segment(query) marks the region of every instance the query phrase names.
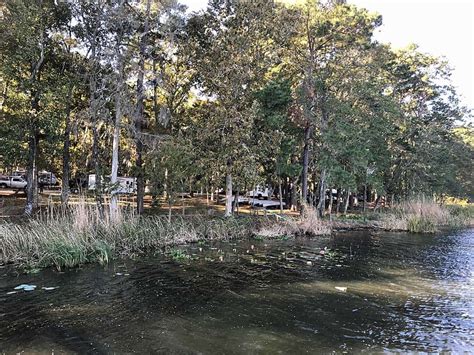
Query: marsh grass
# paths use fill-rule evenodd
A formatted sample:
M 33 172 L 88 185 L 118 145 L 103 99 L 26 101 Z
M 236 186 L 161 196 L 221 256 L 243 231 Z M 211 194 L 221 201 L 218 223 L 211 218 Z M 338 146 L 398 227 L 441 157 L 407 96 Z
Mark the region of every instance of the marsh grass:
M 309 205 L 305 205 L 303 209 L 303 213 L 297 218 L 288 217 L 277 223 L 267 223 L 261 226 L 261 227 L 256 234 L 261 237 L 270 238 L 278 238 L 290 236 L 305 235 L 313 236 L 326 235 L 330 234 L 332 230 L 330 222 L 323 220 L 319 218 L 316 209 Z
M 381 223 L 385 229 L 407 231 L 414 233 L 433 233 L 437 231 L 439 227 L 461 227 L 472 224 L 474 214 L 471 206 L 448 206 L 439 204 L 434 201 L 429 201 L 428 200 L 413 200 L 398 204 L 381 216 Z
M 222 218 L 198 216 L 174 217 L 170 223 L 167 216 L 137 216 L 133 210 L 122 209 L 114 216 L 106 214 L 102 219 L 95 205 L 89 205 L 83 199 L 66 209 L 50 206 L 35 219 L 26 220 L 19 223 L 7 222 L 0 223 L 0 263 L 17 263 L 25 269 L 32 270 L 43 267 L 54 266 L 59 270 L 93 262 L 105 264 L 116 258 L 137 256 L 170 246 L 206 240 L 219 240 L 235 238 L 246 238 L 257 235 L 270 236 L 300 235 L 305 234 L 318 235 L 331 233 L 328 224 L 319 220 L 315 211 L 308 208 L 303 216 L 297 219 L 289 217 L 277 221 L 270 217 L 256 217 Z
M 254 237 L 261 238 L 284 238 L 300 235 L 326 235 L 332 232 L 332 223 L 319 219 L 315 210 L 307 205 L 304 209 L 304 213 L 298 218 L 280 216 L 264 217 L 249 216 L 236 218 L 220 218 L 205 216 L 174 217 L 170 223 L 167 216 L 138 216 L 131 210 L 123 208 L 114 216 L 107 214 L 102 218 L 94 205 L 88 205 L 85 200 L 81 200 L 67 209 L 50 207 L 36 218 L 17 222 L 0 222 L 0 263 L 15 263 L 26 270 L 34 271 L 44 267 L 53 266 L 59 270 L 93 262 L 105 264 L 116 258 L 133 257 L 176 245 L 192 242 Z M 396 206 L 388 212 L 381 214 L 379 223 L 384 229 L 428 233 L 435 232 L 439 226 L 463 226 L 473 222 L 474 211 L 473 207 L 441 206 L 433 202 L 412 201 Z
M 132 210 L 122 209 L 114 216 L 107 214 L 101 219 L 95 206 L 88 205 L 83 201 L 65 210 L 51 207 L 36 218 L 18 222 L 0 222 L 0 263 L 16 263 L 25 268 L 32 270 L 38 267 L 54 266 L 59 270 L 91 262 L 105 264 L 116 257 L 132 257 L 168 246 L 204 240 L 216 240 L 232 238 L 250 237 L 259 221 L 251 218 L 231 218 L 225 219 L 191 216 L 185 218 L 175 217 L 170 224 L 165 216 L 155 216 L 139 217 Z

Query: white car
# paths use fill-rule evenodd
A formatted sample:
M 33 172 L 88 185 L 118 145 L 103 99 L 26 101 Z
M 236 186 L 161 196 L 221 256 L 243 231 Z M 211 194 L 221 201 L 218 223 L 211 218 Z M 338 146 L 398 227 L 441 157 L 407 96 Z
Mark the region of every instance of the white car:
M 4 188 L 21 189 L 25 189 L 27 185 L 27 183 L 22 177 L 16 176 L 9 176 L 11 177 L 5 176 L 1 176 L 0 179 L 0 187 Z

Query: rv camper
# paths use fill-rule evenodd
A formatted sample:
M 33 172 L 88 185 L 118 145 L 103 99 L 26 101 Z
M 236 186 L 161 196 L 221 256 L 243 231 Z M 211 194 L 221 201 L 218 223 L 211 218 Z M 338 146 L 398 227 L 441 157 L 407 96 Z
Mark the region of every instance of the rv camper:
M 117 177 L 117 184 L 115 187 L 110 185 L 110 176 L 106 176 L 102 178 L 101 182 L 104 190 L 114 191 L 115 193 L 122 194 L 132 194 L 136 193 L 136 178 L 128 177 Z M 90 174 L 88 178 L 88 188 L 90 191 L 95 190 L 96 186 L 96 174 Z

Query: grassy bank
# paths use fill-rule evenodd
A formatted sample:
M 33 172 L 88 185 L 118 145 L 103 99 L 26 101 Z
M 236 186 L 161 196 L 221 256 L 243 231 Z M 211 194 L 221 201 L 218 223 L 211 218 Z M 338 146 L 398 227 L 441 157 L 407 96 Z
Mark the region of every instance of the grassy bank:
M 299 218 L 278 219 L 274 217 L 213 218 L 196 216 L 175 217 L 170 224 L 165 216 L 152 216 L 140 217 L 131 212 L 122 210 L 113 219 L 107 213 L 104 218 L 99 218 L 99 214 L 95 207 L 81 203 L 66 211 L 50 209 L 37 218 L 18 222 L 4 222 L 0 224 L 0 263 L 15 263 L 24 268 L 32 270 L 44 267 L 53 266 L 60 269 L 92 262 L 104 264 L 115 258 L 122 257 L 132 257 L 168 246 L 204 240 L 220 240 L 232 238 L 247 238 L 251 236 L 274 237 L 285 235 L 295 235 L 305 234 L 316 235 L 331 233 L 328 223 L 317 220 L 315 211 L 309 211 Z
M 233 218 L 223 218 L 196 216 L 174 217 L 170 224 L 166 216 L 151 216 L 139 217 L 130 211 L 122 210 L 113 218 L 107 214 L 101 219 L 95 206 L 84 203 L 77 204 L 65 211 L 51 208 L 36 218 L 20 221 L 0 223 L 0 264 L 14 263 L 28 270 L 51 266 L 61 269 L 92 262 L 107 263 L 112 259 L 123 257 L 133 257 L 160 249 L 168 246 L 204 240 L 219 240 L 235 238 L 247 238 L 253 236 L 268 238 L 303 235 L 312 236 L 329 234 L 334 230 L 381 229 L 395 231 L 406 231 L 414 233 L 433 233 L 441 227 L 461 227 L 473 224 L 474 218 L 474 206 L 441 206 L 433 202 L 423 202 L 412 201 L 395 206 L 383 212 L 351 215 L 331 222 L 319 219 L 314 209 L 306 207 L 302 216 L 296 217 L 272 215 L 264 217 L 249 216 Z

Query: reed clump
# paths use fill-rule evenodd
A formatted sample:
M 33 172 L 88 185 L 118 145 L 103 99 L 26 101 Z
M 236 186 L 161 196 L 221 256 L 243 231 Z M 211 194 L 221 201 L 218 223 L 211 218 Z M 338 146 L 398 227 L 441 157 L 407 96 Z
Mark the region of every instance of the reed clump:
M 27 268 L 54 266 L 59 270 L 91 262 L 104 264 L 117 257 L 127 257 L 134 256 L 167 246 L 193 242 L 204 239 L 217 240 L 230 238 L 249 237 L 253 234 L 257 221 L 249 219 L 224 219 L 193 216 L 184 218 L 175 217 L 170 224 L 166 216 L 137 216 L 132 210 L 120 210 L 113 216 L 107 213 L 102 216 L 95 206 L 89 206 L 83 201 L 65 210 L 51 208 L 37 218 L 18 222 L 0 222 L 0 263 L 16 263 Z
M 306 235 L 311 236 L 329 235 L 332 231 L 331 223 L 318 217 L 318 211 L 313 207 L 309 205 L 303 205 L 302 214 L 297 218 L 293 218 L 289 217 L 284 219 L 278 223 L 263 223 L 257 233 L 259 236 L 269 238 L 288 236 Z
M 433 233 L 437 231 L 439 227 L 460 227 L 472 224 L 474 214 L 470 207 L 455 207 L 443 205 L 431 200 L 413 200 L 397 204 L 381 217 L 382 226 L 386 229 L 393 230 L 408 231 L 414 233 Z

